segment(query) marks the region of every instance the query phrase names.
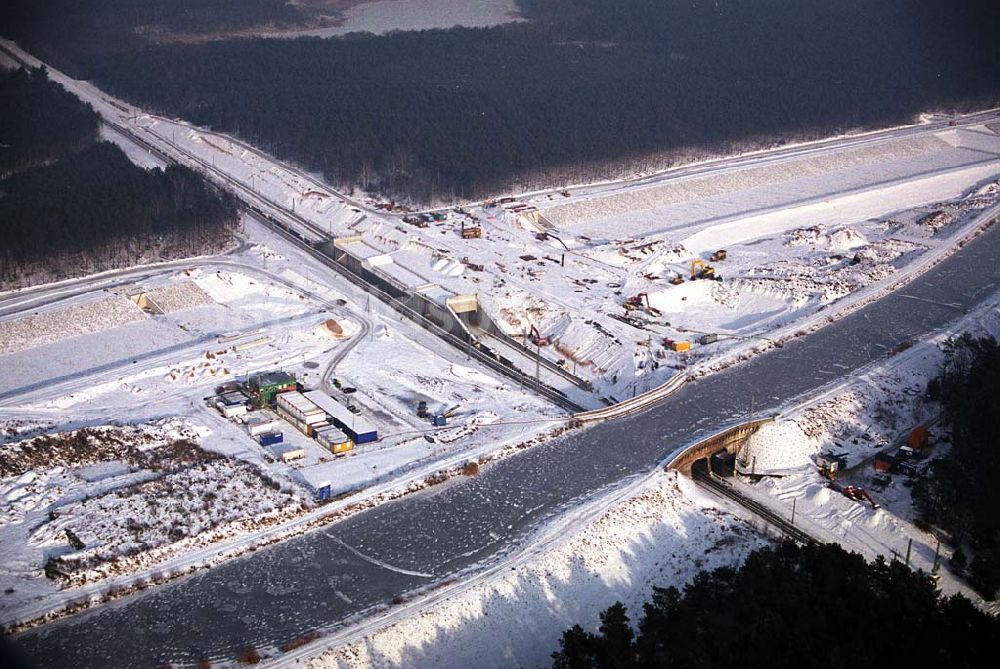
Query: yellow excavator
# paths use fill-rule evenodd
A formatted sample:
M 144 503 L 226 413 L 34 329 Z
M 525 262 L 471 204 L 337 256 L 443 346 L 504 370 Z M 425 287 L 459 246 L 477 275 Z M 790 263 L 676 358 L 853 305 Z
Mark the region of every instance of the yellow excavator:
M 704 279 L 716 279 L 715 268 L 707 264 L 703 261 L 699 259 L 696 259 L 691 262 L 691 280 Z

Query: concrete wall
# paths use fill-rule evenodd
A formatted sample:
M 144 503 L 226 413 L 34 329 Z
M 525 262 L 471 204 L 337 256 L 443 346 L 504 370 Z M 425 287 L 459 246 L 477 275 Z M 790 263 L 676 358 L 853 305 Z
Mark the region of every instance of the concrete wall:
M 700 459 L 708 458 L 715 453 L 724 450 L 735 454 L 746 442 L 749 437 L 758 430 L 761 425 L 773 421 L 775 417 L 768 417 L 739 424 L 699 441 L 685 449 L 668 464 L 667 469 L 675 469 L 690 477 L 692 465 Z

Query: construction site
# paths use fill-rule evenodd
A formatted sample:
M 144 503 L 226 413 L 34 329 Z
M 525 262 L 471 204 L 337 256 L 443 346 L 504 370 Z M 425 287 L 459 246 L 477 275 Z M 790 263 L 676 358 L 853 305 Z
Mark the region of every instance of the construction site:
M 893 551 L 930 570 L 935 564 L 931 540 L 903 522 L 907 479 L 939 445 L 926 406 L 907 406 L 890 430 L 867 392 L 852 388 L 778 418 L 758 415 L 748 386 L 712 390 L 712 375 L 781 351 L 932 269 L 993 224 L 1000 197 L 1000 128 L 993 113 L 950 124 L 943 120 L 788 152 L 691 165 L 657 175 L 419 210 L 365 195 L 350 196 L 233 138 L 131 108 L 83 82 L 63 78 L 68 88 L 93 104 L 119 140 L 160 159 L 189 164 L 238 196 L 242 204 L 239 245 L 227 253 L 116 271 L 0 296 L 0 410 L 4 445 L 19 458 L 5 476 L 0 542 L 10 569 L 0 575 L 0 588 L 13 589 L 0 620 L 9 629 L 36 624 L 67 611 L 202 569 L 408 496 L 416 502 L 387 505 L 397 521 L 311 533 L 327 571 L 358 568 L 354 582 L 318 580 L 267 590 L 268 601 L 292 607 L 273 625 L 317 624 L 384 604 L 385 591 L 362 591 L 370 569 L 390 574 L 400 599 L 521 543 L 563 507 L 657 468 L 667 449 L 686 447 L 673 468 L 767 518 L 802 543 L 866 534 L 872 555 Z M 879 341 L 846 362 L 816 360 L 805 376 L 779 355 L 763 401 L 780 404 L 830 384 L 885 356 L 908 360 L 906 341 Z M 50 437 L 87 457 L 38 460 Z M 454 557 L 421 552 L 430 536 L 446 535 Z M 930 295 L 913 299 L 956 316 L 963 307 Z M 460 507 L 452 490 L 479 491 L 476 514 Z M 716 508 L 680 485 L 660 503 L 696 497 L 700 508 Z M 149 453 L 120 446 L 133 431 L 143 434 Z M 316 615 L 299 605 L 308 588 L 318 588 Z M 685 385 L 671 410 L 647 411 Z M 692 412 L 685 389 L 705 394 Z M 712 520 L 702 528 L 713 533 L 731 523 Z M 489 491 L 492 470 L 507 488 Z M 164 489 L 179 503 L 156 501 Z

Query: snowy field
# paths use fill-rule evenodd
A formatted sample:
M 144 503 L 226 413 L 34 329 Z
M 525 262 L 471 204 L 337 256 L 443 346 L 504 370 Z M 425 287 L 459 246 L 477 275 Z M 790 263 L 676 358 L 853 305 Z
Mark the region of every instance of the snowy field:
M 341 25 L 320 29 L 278 33 L 265 33 L 266 36 L 287 37 L 311 36 L 332 37 L 354 32 L 368 32 L 378 34 L 396 30 L 423 30 L 458 26 L 475 27 L 489 26 L 521 20 L 514 0 L 377 0 L 359 4 L 346 10 Z
M 459 593 L 421 609 L 370 634 L 363 639 L 334 648 L 306 662 L 310 669 L 369 667 L 485 667 L 547 666 L 563 631 L 576 623 L 595 632 L 599 624 L 598 613 L 618 600 L 625 603 L 633 620 L 641 614 L 641 605 L 651 594 L 653 587 L 684 586 L 699 570 L 738 564 L 751 550 L 764 546 L 768 541 L 747 523 L 735 517 L 678 474 L 658 472 L 632 496 L 608 509 L 593 521 L 568 528 L 556 544 L 512 568 L 496 574 Z

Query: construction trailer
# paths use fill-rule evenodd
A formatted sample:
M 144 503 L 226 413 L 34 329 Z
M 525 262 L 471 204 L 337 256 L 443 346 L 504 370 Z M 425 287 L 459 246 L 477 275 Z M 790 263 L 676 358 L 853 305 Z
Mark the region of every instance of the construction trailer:
M 236 417 L 245 415 L 248 411 L 248 403 L 250 399 L 246 394 L 240 391 L 233 391 L 220 394 L 215 403 L 217 408 L 224 417 L 232 419 Z
M 690 341 L 682 340 L 674 340 L 666 337 L 663 342 L 665 347 L 676 352 L 685 352 L 690 351 L 692 346 Z
M 275 458 L 284 463 L 289 463 L 298 460 L 304 459 L 305 455 L 305 450 L 301 447 L 282 443 L 278 443 L 271 446 L 270 449 Z
M 280 393 L 277 397 L 277 410 L 279 415 L 303 433 L 310 436 L 315 428 L 321 424 L 328 424 L 326 412 L 309 400 L 301 393 L 297 391 Z
M 343 405 L 337 402 L 327 394 L 319 390 L 315 390 L 304 393 L 304 397 L 316 406 L 321 408 L 329 417 L 334 425 L 341 429 L 355 444 L 360 444 L 372 442 L 378 440 L 377 428 L 361 415 L 353 414 Z
M 354 448 L 354 443 L 343 431 L 332 425 L 316 430 L 315 435 L 316 441 L 326 448 L 335 455 L 340 455 L 345 454 Z
M 251 436 L 257 436 L 264 433 L 273 432 L 279 428 L 280 424 L 277 418 L 269 412 L 261 411 L 246 414 L 243 418 L 243 422 Z
M 294 376 L 285 372 L 278 371 L 258 374 L 250 377 L 247 384 L 248 389 L 255 395 L 261 405 L 271 405 L 278 394 L 298 389 L 297 381 Z
M 831 480 L 837 477 L 842 470 L 846 469 L 847 465 L 847 456 L 843 453 L 837 454 L 830 452 L 821 453 L 817 458 L 817 463 L 823 476 Z

